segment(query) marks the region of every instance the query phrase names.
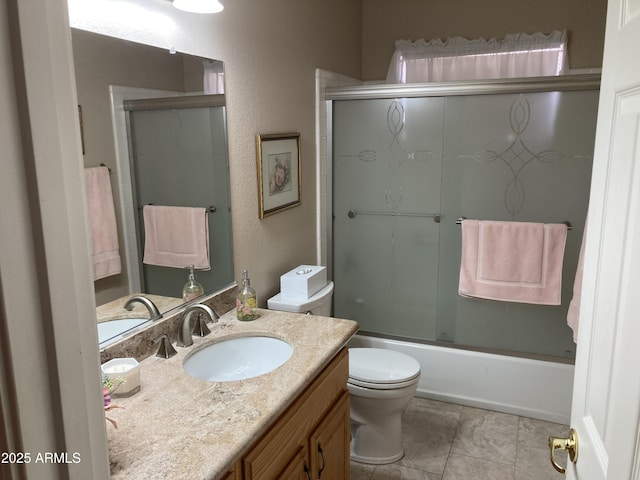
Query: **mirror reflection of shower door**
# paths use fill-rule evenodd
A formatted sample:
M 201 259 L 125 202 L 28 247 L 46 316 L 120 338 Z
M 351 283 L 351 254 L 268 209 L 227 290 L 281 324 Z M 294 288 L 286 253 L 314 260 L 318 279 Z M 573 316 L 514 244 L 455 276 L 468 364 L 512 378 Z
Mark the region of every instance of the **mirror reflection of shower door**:
M 208 214 L 211 270 L 205 271 L 196 271 L 196 277 L 207 292 L 233 281 L 233 257 L 227 253 L 232 251 L 230 210 L 224 106 L 210 107 L 174 108 L 130 111 L 129 125 L 132 172 L 138 221 L 139 261 L 144 292 L 164 296 L 181 297 L 183 287 L 187 280 L 188 270 L 142 264 L 142 255 L 144 248 L 144 224 L 141 207 L 149 204 L 188 207 L 215 207 L 216 211 Z

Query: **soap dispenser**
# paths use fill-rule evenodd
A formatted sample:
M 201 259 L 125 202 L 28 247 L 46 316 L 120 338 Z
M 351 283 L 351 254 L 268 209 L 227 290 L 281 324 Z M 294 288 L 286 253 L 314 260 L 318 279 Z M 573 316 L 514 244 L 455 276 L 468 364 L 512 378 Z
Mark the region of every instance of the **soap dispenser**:
M 257 319 L 260 315 L 256 310 L 257 304 L 257 299 L 256 292 L 250 285 L 250 281 L 248 275 L 248 271 L 244 269 L 242 281 L 239 292 L 236 298 L 236 311 L 238 320 L 245 321 L 249 321 Z
M 188 276 L 188 280 L 183 289 L 182 297 L 185 302 L 192 300 L 201 296 L 204 294 L 204 290 L 201 284 L 196 281 L 194 271 L 194 265 L 189 265 L 190 272 Z

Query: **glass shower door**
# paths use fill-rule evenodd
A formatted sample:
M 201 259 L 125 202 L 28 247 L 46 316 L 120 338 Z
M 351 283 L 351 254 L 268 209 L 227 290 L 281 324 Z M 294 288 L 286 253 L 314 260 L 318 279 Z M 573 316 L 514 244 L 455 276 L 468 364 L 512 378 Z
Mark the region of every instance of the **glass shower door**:
M 440 276 L 438 294 L 438 322 L 436 340 L 477 347 L 572 358 L 575 354 L 575 345 L 566 322 L 567 311 L 572 295 L 579 250 L 587 211 L 594 144 L 598 91 L 588 90 L 571 92 L 554 91 L 517 94 L 454 96 L 446 98 L 442 206 L 443 220 L 440 241 Z M 454 222 L 460 215 L 471 219 L 550 223 L 570 222 L 573 228 L 567 235 L 562 274 L 562 304 L 557 306 L 495 301 L 459 296 L 458 290 L 461 244 L 461 227 Z
M 573 358 L 576 350 L 566 321 L 588 202 L 598 98 L 598 90 L 588 89 L 576 91 L 544 91 L 521 93 L 489 93 L 428 96 L 403 99 L 341 99 L 333 101 L 333 239 L 334 315 L 357 320 L 363 332 L 421 340 L 438 341 L 479 348 Z M 573 228 L 567 236 L 563 265 L 562 305 L 539 305 L 465 297 L 458 295 L 461 248 L 461 228 L 456 221 L 460 216 L 472 219 L 549 223 L 571 222 Z M 431 214 L 440 214 L 441 223 L 434 222 Z
M 437 295 L 440 192 L 442 161 L 442 99 L 417 99 L 354 101 L 336 102 L 334 106 L 333 227 L 334 243 L 334 311 L 336 316 L 355 319 L 360 323 L 360 330 L 420 338 L 432 338 L 435 332 Z

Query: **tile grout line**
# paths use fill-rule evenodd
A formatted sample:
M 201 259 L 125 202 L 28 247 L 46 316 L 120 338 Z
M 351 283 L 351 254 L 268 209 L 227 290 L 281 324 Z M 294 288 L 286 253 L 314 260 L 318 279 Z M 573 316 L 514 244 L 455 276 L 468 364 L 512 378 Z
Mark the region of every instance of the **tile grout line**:
M 449 442 L 449 447 L 447 455 L 447 459 L 444 466 L 441 476 L 441 478 L 444 478 L 451 456 L 452 452 L 453 445 L 458 434 L 460 423 L 462 416 L 465 407 L 463 406 L 459 411 L 457 415 L 456 424 L 454 432 L 450 444 Z

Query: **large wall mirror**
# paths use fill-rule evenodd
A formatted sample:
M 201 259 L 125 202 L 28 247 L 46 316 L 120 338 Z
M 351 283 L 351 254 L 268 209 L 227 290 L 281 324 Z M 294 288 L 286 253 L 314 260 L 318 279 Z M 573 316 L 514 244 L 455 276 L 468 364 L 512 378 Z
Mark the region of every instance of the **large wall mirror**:
M 142 210 L 144 205 L 203 207 L 207 209 L 210 269 L 195 271 L 197 280 L 203 286 L 205 294 L 220 290 L 234 281 L 224 85 L 224 70 L 222 62 L 174 52 L 73 28 L 72 39 L 85 167 L 105 166 L 109 169 L 118 233 L 121 273 L 94 281 L 98 316 L 101 348 L 126 332 L 141 327 L 142 321 L 124 321 L 116 315 L 112 319 L 107 316 L 111 308 L 120 309 L 131 295 L 142 293 L 154 299 L 163 314 L 183 304 L 182 289 L 188 279 L 187 265 L 181 268 L 150 265 L 143 262 L 145 235 Z

